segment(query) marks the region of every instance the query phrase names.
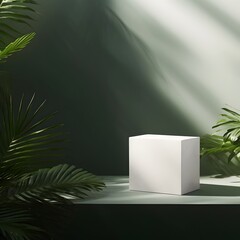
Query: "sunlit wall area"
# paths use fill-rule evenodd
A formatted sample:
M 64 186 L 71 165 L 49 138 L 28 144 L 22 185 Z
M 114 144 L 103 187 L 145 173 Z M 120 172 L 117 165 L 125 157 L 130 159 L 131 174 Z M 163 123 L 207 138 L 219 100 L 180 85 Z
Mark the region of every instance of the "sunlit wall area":
M 219 0 L 103 0 L 41 0 L 37 10 L 40 14 L 34 23 L 33 28 L 37 34 L 34 40 L 21 54 L 15 55 L 6 65 L 13 77 L 15 96 L 20 96 L 24 92 L 26 96 L 30 96 L 35 92 L 38 100 L 47 99 L 46 112 L 58 111 L 56 121 L 64 124 L 68 139 L 65 157 L 66 161 L 97 174 L 108 175 L 128 175 L 128 137 L 147 133 L 154 134 L 199 135 L 211 131 L 211 127 L 217 119 L 221 107 L 229 105 L 240 109 L 239 96 L 238 92 L 240 71 L 238 66 L 240 61 L 239 42 L 240 33 L 239 26 L 240 17 L 238 13 L 240 2 L 236 0 L 227 1 Z
M 240 35 L 240 16 L 237 10 L 240 6 L 240 2 L 235 0 L 228 1 L 218 0 L 209 1 L 207 0 L 151 0 L 147 1 L 143 0 L 122 0 L 124 1 L 111 0 L 112 7 L 123 21 L 146 45 L 150 51 L 153 62 L 156 64 L 156 70 L 151 72 L 148 79 L 149 83 L 156 87 L 160 95 L 164 95 L 177 109 L 187 117 L 200 133 L 209 132 L 213 124 L 217 119 L 220 108 L 229 105 L 236 108 L 240 108 L 239 94 L 240 78 L 240 72 L 239 68 L 240 58 L 240 43 L 239 39 Z

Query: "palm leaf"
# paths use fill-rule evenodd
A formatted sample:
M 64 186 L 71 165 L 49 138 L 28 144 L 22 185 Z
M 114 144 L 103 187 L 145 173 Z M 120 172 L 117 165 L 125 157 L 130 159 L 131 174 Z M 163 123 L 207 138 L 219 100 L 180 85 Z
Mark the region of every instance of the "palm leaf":
M 15 52 L 19 51 L 25 47 L 35 35 L 34 33 L 27 34 L 16 39 L 16 34 L 20 35 L 19 34 L 18 30 L 18 24 L 24 24 L 30 26 L 28 22 L 29 20 L 33 20 L 31 14 L 36 11 L 31 6 L 37 2 L 29 0 L 27 1 L 21 0 L 2 0 L 0 3 L 0 46 L 3 50 L 0 53 L 0 62 L 10 56 Z
M 2 5 L 0 9 L 0 13 L 1 13 L 7 10 L 17 9 L 20 10 L 27 10 L 32 12 L 36 12 L 34 9 L 27 6 L 21 5 L 14 4 L 10 5 Z M 25 15 L 25 17 L 29 18 L 29 16 Z M 30 19 L 32 19 L 31 16 Z M 12 13 L 14 13 L 13 11 Z
M 1 0 L 2 5 L 7 4 L 16 3 L 20 4 L 23 3 L 27 3 L 36 4 L 36 1 L 32 0 Z
M 22 0 L 3 0 L 1 1 L 0 2 L 0 18 L 1 22 L 0 27 L 0 38 L 2 42 L 2 43 L 6 44 L 6 40 L 5 38 L 9 39 L 10 36 L 10 39 L 16 38 L 15 37 L 18 28 L 18 24 L 22 24 L 29 25 L 27 21 L 32 20 L 32 18 L 31 14 L 35 12 L 36 13 L 32 6 L 37 3 L 34 1 L 30 0 L 26 1 Z M 13 24 L 11 23 L 14 23 L 14 27 L 12 26 Z
M 233 116 L 237 118 L 239 121 L 240 117 L 240 114 L 235 111 L 232 110 L 227 108 L 222 108 L 223 110 L 229 113 Z
M 87 191 L 94 190 L 101 190 L 104 184 L 95 176 L 81 169 L 77 169 L 73 166 L 61 165 L 48 169 L 38 169 L 43 166 L 49 165 L 49 161 L 59 156 L 59 143 L 63 141 L 61 133 L 53 131 L 62 126 L 61 124 L 53 124 L 47 127 L 46 124 L 53 118 L 55 114 L 49 114 L 39 119 L 38 116 L 42 112 L 45 102 L 41 103 L 38 107 L 34 107 L 34 100 L 35 96 L 34 94 L 27 105 L 23 96 L 16 112 L 14 108 L 11 96 L 2 109 L 2 120 L 0 128 L 0 175 L 1 181 L 0 194 L 10 197 L 13 192 L 15 197 L 25 201 L 30 201 L 33 199 L 38 201 L 49 200 L 60 202 L 70 202 L 61 195 L 66 194 L 72 197 L 77 197 L 81 198 L 85 196 Z
M 0 177 L 1 181 L 0 190 L 0 219 L 0 234 L 1 239 L 18 240 L 38 239 L 38 236 L 46 235 L 49 238 L 49 231 L 41 233 L 39 228 L 36 228 L 31 222 L 38 224 L 44 229 L 48 229 L 43 222 L 35 221 L 37 219 L 45 219 L 51 225 L 52 218 L 46 219 L 44 209 L 54 209 L 56 205 L 51 203 L 72 203 L 75 198 L 83 198 L 87 197 L 89 192 L 102 190 L 104 184 L 99 178 L 88 172 L 66 164 L 48 168 L 39 169 L 39 166 L 48 165 L 52 157 L 52 151 L 56 150 L 51 147 L 59 144 L 62 139 L 62 134 L 58 132 L 54 132 L 62 125 L 56 124 L 49 125 L 49 121 L 56 114 L 43 115 L 44 102 L 37 106 L 34 105 L 35 94 L 27 104 L 24 96 L 22 97 L 17 110 L 14 106 L 11 96 L 7 99 L 1 109 L 0 134 Z M 8 208 L 4 213 L 4 206 L 9 206 L 10 203 L 13 207 Z M 21 210 L 13 205 L 22 206 L 22 204 L 26 205 Z M 29 210 L 34 218 L 30 220 Z M 54 214 L 55 218 L 60 214 Z M 39 118 L 40 113 L 43 117 Z M 46 239 L 45 237 L 40 239 Z
M 11 97 L 5 103 L 1 111 L 2 117 L 0 127 L 0 176 L 2 184 L 6 181 L 16 179 L 29 172 L 37 170 L 42 166 L 47 166 L 52 161 L 61 155 L 59 151 L 61 148 L 58 144 L 64 141 L 61 132 L 53 132 L 63 125 L 61 124 L 52 124 L 46 127 L 46 124 L 54 117 L 55 113 L 49 114 L 44 116 L 39 119 L 37 115 L 42 114 L 42 112 L 45 101 L 37 107 L 34 107 L 34 94 L 29 103 L 26 106 L 24 95 L 22 98 L 16 112 Z
M 234 153 L 235 149 L 237 149 L 237 146 L 232 144 L 230 141 L 225 141 L 223 137 L 221 136 L 215 135 L 211 135 L 207 134 L 207 135 L 201 137 L 201 156 L 204 156 L 212 154 L 225 153 L 229 153 L 229 161 L 238 154 L 232 155 L 230 154 Z
M 0 8 L 0 19 L 6 19 L 4 18 L 15 19 L 23 20 L 26 19 L 33 20 L 32 17 L 22 14 L 16 13 L 12 11 L 2 10 Z
M 239 156 L 240 150 L 240 149 L 239 145 L 230 141 L 226 141 L 223 136 L 213 135 L 206 135 L 202 137 L 201 138 L 201 156 L 214 155 L 216 155 L 220 153 L 227 154 L 228 158 L 228 162 L 229 162 L 235 157 Z
M 213 169 L 219 174 L 218 176 L 224 177 L 234 175 L 239 175 L 240 173 L 240 164 L 239 159 L 240 149 L 239 145 L 230 141 L 225 141 L 225 139 L 223 136 L 213 135 L 206 135 L 201 137 L 201 159 L 204 161 L 208 161 Z
M 18 240 L 28 240 L 32 239 L 32 236 L 36 234 L 37 231 L 38 233 L 42 231 L 41 229 L 31 224 L 31 222 L 33 219 L 29 211 L 21 209 L 18 205 L 18 207 L 14 205 L 3 205 L 2 203 L 0 210 L 0 231 L 2 235 L 1 240 L 4 236 L 5 239 Z
M 220 130 L 224 132 L 223 136 L 225 137 L 226 141 L 229 140 L 233 142 L 235 142 L 239 140 L 240 136 L 240 114 L 235 111 L 231 110 L 227 108 L 221 108 L 226 112 L 228 113 L 220 115 L 224 118 L 222 118 L 212 127 L 215 128 L 219 128 L 220 126 Z
M 238 175 L 240 171 L 239 167 L 240 149 L 240 114 L 237 112 L 227 108 L 221 108 L 227 113 L 221 114 L 222 118 L 212 127 L 215 128 L 219 128 L 222 133 L 222 136 L 214 135 L 206 135 L 201 138 L 201 156 L 204 157 L 209 155 L 209 158 L 212 158 L 218 156 L 218 161 L 222 162 L 222 164 L 226 166 L 226 162 L 223 163 L 226 159 L 229 164 L 232 164 L 231 170 L 231 172 L 235 172 Z M 238 164 L 233 164 L 231 163 L 236 160 Z M 216 165 L 221 166 L 223 165 L 216 164 Z M 224 158 L 225 160 L 220 160 Z M 234 169 L 236 171 L 232 171 Z
M 7 58 L 12 55 L 12 54 L 21 50 L 28 45 L 33 38 L 34 38 L 35 34 L 36 33 L 31 33 L 22 36 L 18 38 L 13 42 L 9 44 L 1 51 L 0 52 L 0 61 Z
M 71 203 L 73 198 L 85 198 L 90 191 L 99 191 L 104 187 L 104 183 L 100 179 L 94 175 L 84 170 L 75 167 L 64 164 L 49 168 L 41 169 L 31 174 L 29 177 L 19 181 L 15 186 L 10 187 L 8 192 L 2 195 L 2 201 L 8 201 L 15 200 L 27 202 L 37 201 L 38 202 L 50 202 L 67 203 Z

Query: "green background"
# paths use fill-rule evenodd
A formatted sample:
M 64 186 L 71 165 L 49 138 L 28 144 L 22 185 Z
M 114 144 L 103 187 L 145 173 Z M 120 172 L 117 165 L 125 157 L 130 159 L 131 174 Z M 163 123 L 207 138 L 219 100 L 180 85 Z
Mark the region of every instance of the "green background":
M 149 133 L 160 134 L 189 135 L 199 135 L 203 133 L 195 125 L 193 121 L 166 97 L 168 92 L 161 93 L 151 81 L 152 73 L 158 68 L 158 84 L 166 84 L 166 79 L 161 72 L 161 68 L 155 64 L 155 60 L 147 43 L 140 38 L 111 8 L 112 1 L 76 0 L 54 0 L 48 1 L 42 0 L 37 7 L 39 15 L 33 24 L 33 30 L 38 34 L 31 44 L 22 52 L 13 56 L 5 66 L 11 72 L 14 94 L 19 99 L 22 93 L 30 97 L 35 92 L 39 102 L 47 98 L 47 112 L 58 111 L 56 121 L 66 124 L 64 128 L 70 141 L 67 145 L 65 153 L 66 157 L 65 162 L 71 163 L 84 168 L 96 174 L 105 175 L 128 175 L 128 137 L 136 135 Z M 190 79 L 189 83 L 181 82 L 187 86 L 188 91 L 193 91 L 208 107 L 213 105 L 209 94 Z M 178 41 L 169 35 L 162 31 L 162 43 L 169 42 L 178 47 Z M 184 72 L 178 71 L 179 83 L 188 77 Z M 178 92 L 175 92 L 176 100 L 178 102 Z

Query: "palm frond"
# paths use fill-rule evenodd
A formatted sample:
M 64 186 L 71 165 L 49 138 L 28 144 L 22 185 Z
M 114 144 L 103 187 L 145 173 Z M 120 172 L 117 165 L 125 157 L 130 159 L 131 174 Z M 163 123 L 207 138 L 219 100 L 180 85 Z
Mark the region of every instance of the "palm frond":
M 230 175 L 234 175 L 233 172 L 237 175 L 240 173 L 240 166 L 239 162 L 240 156 L 240 114 L 237 112 L 227 108 L 222 108 L 226 113 L 221 114 L 221 119 L 217 121 L 213 128 L 220 128 L 219 132 L 222 132 L 222 135 L 206 135 L 201 138 L 201 157 L 209 156 L 209 159 L 214 159 L 218 161 L 215 165 L 219 167 L 219 169 L 224 168 L 221 166 L 225 166 L 225 168 L 231 170 L 226 170 L 225 175 L 229 174 Z M 228 164 L 231 164 L 231 166 L 226 167 L 226 158 Z M 220 171 L 223 173 L 223 169 Z
M 4 200 L 5 199 L 6 201 L 15 200 L 26 202 L 31 202 L 35 201 L 40 202 L 48 202 L 67 203 L 71 203 L 73 198 L 84 198 L 88 196 L 88 192 L 93 191 L 98 191 L 102 189 L 105 185 L 99 178 L 92 174 L 84 170 L 75 167 L 64 164 L 49 168 L 41 169 L 31 174 L 29 177 L 19 181 L 16 185 L 11 187 L 6 194 L 2 194 L 2 200 L 0 198 L 0 202 Z
M 12 42 L 5 47 L 1 52 L 0 50 L 0 61 L 7 58 L 12 55 L 12 54 L 21 50 L 26 47 L 34 37 L 35 35 L 35 33 L 31 33 L 22 36 L 18 38 L 13 42 Z
M 41 229 L 31 224 L 31 222 L 33 219 L 30 213 L 26 210 L 20 209 L 20 208 L 13 205 L 3 205 L 2 203 L 0 210 L 0 231 L 2 235 L 5 239 L 18 240 L 29 240 L 33 238 L 31 238 L 37 231 L 38 233 L 42 231 Z
M 226 139 L 226 141 L 229 140 L 233 142 L 235 142 L 239 140 L 240 138 L 240 114 L 235 111 L 231 110 L 227 108 L 221 108 L 226 112 L 228 113 L 220 115 L 224 118 L 222 118 L 212 127 L 215 128 L 220 128 L 224 133 L 223 135 Z
M 29 20 L 33 20 L 31 14 L 36 12 L 33 7 L 33 5 L 37 3 L 36 2 L 32 0 L 2 0 L 0 3 L 0 38 L 2 43 L 6 45 L 6 41 L 5 38 L 10 39 L 16 38 L 16 34 L 18 31 L 18 24 L 22 24 L 29 25 L 28 22 Z
M 201 155 L 205 155 L 217 153 L 226 152 L 232 152 L 233 149 L 234 151 L 235 146 L 230 143 L 232 142 L 228 141 L 226 142 L 222 136 L 215 135 L 211 135 L 207 134 L 207 135 L 201 137 Z
M 36 1 L 32 0 L 3 0 L 1 1 L 2 5 L 6 4 L 15 3 L 21 4 L 22 3 L 27 3 L 36 4 Z
M 4 180 L 8 181 L 11 180 L 16 179 L 29 172 L 37 170 L 42 166 L 47 166 L 52 160 L 57 158 L 61 155 L 59 151 L 61 148 L 58 143 L 63 142 L 62 133 L 52 131 L 60 128 L 63 124 L 51 124 L 48 126 L 45 125 L 54 117 L 55 113 L 49 114 L 39 118 L 38 117 L 42 112 L 45 101 L 41 103 L 38 107 L 34 107 L 34 100 L 35 96 L 34 94 L 29 103 L 26 105 L 24 96 L 21 98 L 17 111 L 13 105 L 11 96 L 5 103 L 1 111 L 2 117 L 0 123 L 0 173 L 1 183 L 4 184 Z

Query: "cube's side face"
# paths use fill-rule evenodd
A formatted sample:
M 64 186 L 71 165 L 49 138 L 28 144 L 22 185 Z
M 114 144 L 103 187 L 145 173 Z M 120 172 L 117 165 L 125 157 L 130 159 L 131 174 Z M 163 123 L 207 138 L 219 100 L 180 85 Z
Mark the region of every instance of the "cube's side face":
M 154 192 L 162 193 L 175 194 L 181 194 L 181 141 L 171 141 L 151 139 L 144 139 L 135 137 L 131 138 L 130 136 L 129 141 L 129 178 L 130 190 L 134 190 Z
M 181 184 L 182 182 L 182 188 L 181 193 L 184 194 L 196 190 L 200 188 L 200 138 L 193 138 L 195 139 L 191 139 L 182 141 L 182 179 Z

